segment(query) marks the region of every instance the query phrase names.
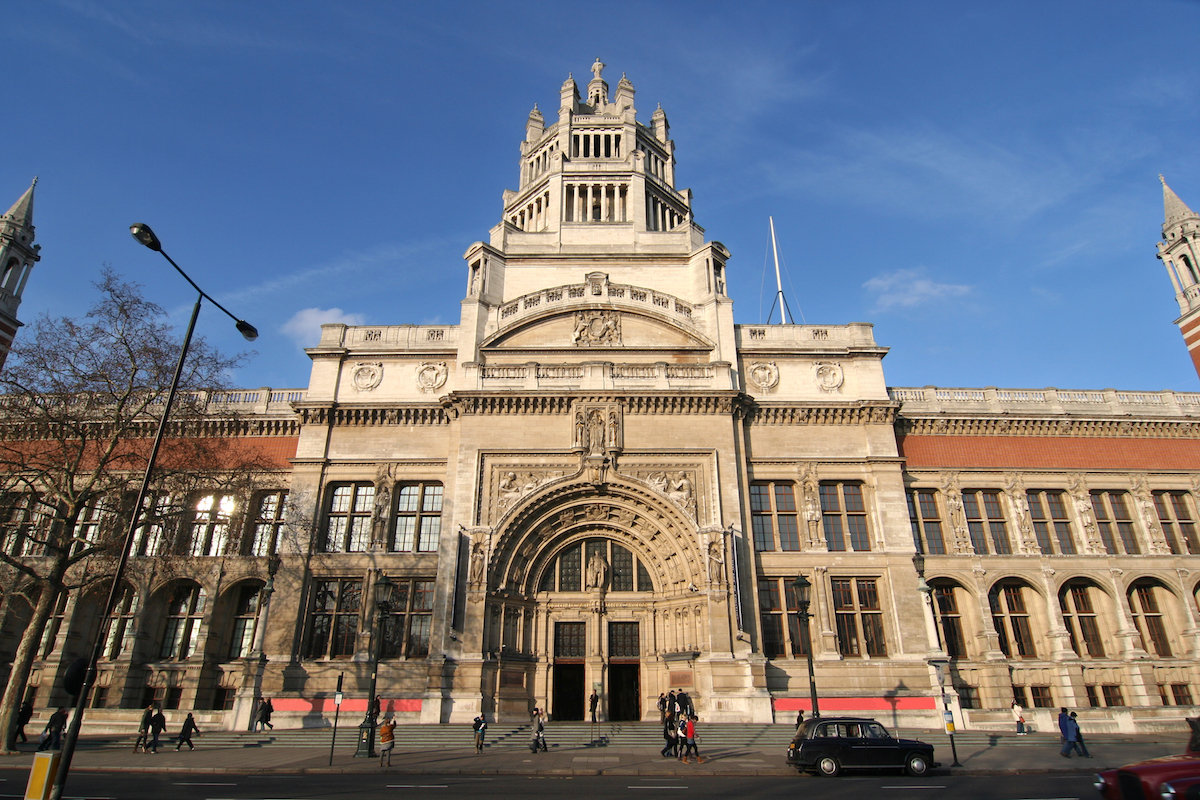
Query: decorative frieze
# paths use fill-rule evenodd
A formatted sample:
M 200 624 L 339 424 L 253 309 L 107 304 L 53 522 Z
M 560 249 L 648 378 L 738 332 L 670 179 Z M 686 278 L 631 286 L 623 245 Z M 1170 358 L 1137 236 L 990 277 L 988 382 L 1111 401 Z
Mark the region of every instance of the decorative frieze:
M 966 418 L 952 417 L 912 418 L 900 416 L 896 421 L 897 432 L 902 435 L 993 436 L 1110 438 L 1141 438 L 1200 439 L 1200 423 L 1192 421 L 1145 420 L 1050 419 Z

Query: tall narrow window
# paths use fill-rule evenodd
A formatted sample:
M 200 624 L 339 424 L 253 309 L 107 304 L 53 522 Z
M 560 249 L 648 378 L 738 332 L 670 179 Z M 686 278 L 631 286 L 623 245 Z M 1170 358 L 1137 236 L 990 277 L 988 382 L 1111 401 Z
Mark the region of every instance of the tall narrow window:
M 588 539 L 565 548 L 548 564 L 540 579 L 539 591 L 577 592 L 591 588 L 583 585 L 582 574 L 585 565 L 590 562 L 593 556 L 599 556 L 607 566 L 606 574 L 607 588 L 614 592 L 653 592 L 653 584 L 649 571 L 644 563 L 625 547 L 606 539 Z
M 137 597 L 132 588 L 126 584 L 111 614 L 105 621 L 102 633 L 104 644 L 102 658 L 110 660 L 115 659 L 131 648 L 134 634 L 134 620 L 137 614 Z M 96 598 L 98 603 L 102 598 Z
M 5 551 L 16 557 L 43 555 L 50 519 L 37 494 L 28 492 L 6 494 L 4 500 L 3 545 Z
M 51 616 L 44 627 L 40 649 L 42 659 L 46 659 L 52 655 L 57 645 L 58 636 L 65 620 L 65 611 L 68 599 L 68 591 L 61 591 L 56 598 Z
M 861 483 L 821 482 L 819 489 L 823 525 L 827 546 L 830 551 L 846 551 L 849 539 L 849 548 L 855 551 L 867 551 L 871 549 L 867 527 L 866 512 Z
M 1102 637 L 1092 599 L 1090 586 L 1080 580 L 1068 584 L 1059 595 L 1060 605 L 1070 637 L 1071 646 L 1075 653 L 1081 657 L 1101 658 L 1105 656 Z
M 1007 657 L 1035 658 L 1036 656 L 1023 585 L 1015 582 L 1005 582 L 995 586 L 989 594 L 989 600 L 994 626 L 999 636 L 1001 650 Z
M 257 556 L 268 556 L 278 552 L 279 536 L 285 519 L 288 491 L 269 491 L 260 494 L 256 499 L 250 555 Z
M 1178 491 L 1171 492 L 1163 491 L 1154 491 L 1153 496 L 1156 510 L 1165 538 L 1172 553 L 1177 555 L 1184 554 L 1200 555 L 1200 543 L 1198 543 L 1194 520 L 1189 505 L 1186 492 Z
M 1142 581 L 1135 584 L 1129 595 L 1130 606 L 1137 629 L 1141 637 L 1143 648 L 1146 652 L 1163 657 L 1172 657 L 1172 652 L 1158 597 L 1159 587 L 1150 582 Z
M 228 541 L 230 519 L 235 507 L 235 501 L 232 495 L 210 495 L 201 496 L 196 503 L 190 529 L 189 556 L 218 556 L 225 554 Z
M 793 485 L 789 482 L 765 482 L 751 485 L 751 505 L 753 534 L 756 549 L 760 551 L 772 551 L 776 549 L 776 536 L 778 536 L 778 549 L 786 551 L 799 551 L 800 544 L 796 502 Z
M 976 554 L 1010 554 L 1012 549 L 998 491 L 982 491 L 964 491 L 962 495 L 964 512 L 967 519 L 969 534 Z
M 443 496 L 443 486 L 439 483 L 411 483 L 398 486 L 395 530 L 390 550 L 397 552 L 437 552 L 442 520 Z
M 945 547 L 936 492 L 929 490 L 911 490 L 907 495 L 910 518 L 915 546 L 918 552 L 936 555 L 945 554 Z
M 330 496 L 326 525 L 324 552 L 365 552 L 370 542 L 371 523 L 375 492 L 373 483 L 336 484 Z
M 783 612 L 777 579 L 759 579 L 758 584 L 758 592 L 763 641 L 762 642 L 763 655 L 768 658 L 777 658 L 785 655 Z
M 108 497 L 98 497 L 90 503 L 81 513 L 76 524 L 73 547 L 73 552 L 79 554 L 84 548 L 93 547 L 99 544 L 107 533 L 114 520 L 114 505 Z
M 942 638 L 942 643 L 948 655 L 953 658 L 967 657 L 961 615 L 957 599 L 957 586 L 949 583 L 938 583 L 933 586 L 935 607 Z
M 230 659 L 244 658 L 250 655 L 255 635 L 262 585 L 257 583 L 245 583 L 239 588 L 229 654 Z
M 1132 519 L 1130 515 L 1127 493 L 1115 491 L 1092 491 L 1090 496 L 1100 536 L 1108 554 L 1139 554 L 1140 550 L 1135 534 Z
M 391 613 L 385 618 L 383 654 L 387 658 L 423 658 L 429 654 L 435 582 L 431 579 L 392 579 L 393 587 L 390 599 Z M 505 639 L 509 638 L 508 624 L 512 621 L 505 617 Z
M 639 624 L 635 622 L 610 622 L 608 626 L 609 639 L 608 648 L 610 658 L 625 659 L 635 659 L 640 657 Z
M 169 601 L 166 624 L 159 655 L 162 660 L 185 660 L 191 658 L 196 651 L 206 603 L 206 596 L 203 588 L 195 584 L 181 584 L 174 589 Z
M 182 504 L 170 495 L 162 495 L 155 497 L 146 497 L 130 555 L 149 557 L 156 557 L 166 552 L 168 544 L 172 541 L 174 532 L 178 528 L 183 509 Z
M 556 659 L 582 659 L 585 655 L 586 642 L 585 637 L 585 622 L 556 622 L 554 634 L 554 655 Z
M 846 657 L 860 657 L 864 654 L 873 657 L 886 657 L 887 653 L 880 605 L 875 579 L 832 579 L 831 585 L 840 653 Z
M 1028 491 L 1026 496 L 1035 535 L 1042 553 L 1048 555 L 1054 554 L 1073 555 L 1077 552 L 1062 492 L 1054 491 Z
M 354 654 L 358 628 L 362 589 L 362 580 L 317 580 L 314 585 L 312 612 L 310 616 L 307 654 L 309 658 L 330 658 L 349 657 Z

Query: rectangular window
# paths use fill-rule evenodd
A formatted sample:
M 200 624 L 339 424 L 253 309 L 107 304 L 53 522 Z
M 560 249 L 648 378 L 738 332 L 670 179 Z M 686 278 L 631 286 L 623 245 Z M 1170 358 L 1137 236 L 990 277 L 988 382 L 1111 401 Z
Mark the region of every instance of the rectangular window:
M 975 553 L 979 555 L 995 554 L 999 555 L 1011 554 L 1012 550 L 999 492 L 984 490 L 964 491 L 962 496 L 964 512 L 967 519 L 969 533 Z
M 945 545 L 936 492 L 931 490 L 911 490 L 907 495 L 910 518 L 915 546 L 918 552 L 936 555 L 946 554 Z
M 213 710 L 232 710 L 236 696 L 236 690 L 228 687 L 218 687 L 214 693 Z
M 100 543 L 109 530 L 116 519 L 114 504 L 109 498 L 99 497 L 90 503 L 79 515 L 74 536 L 73 553 L 78 554 L 86 547 L 93 547 Z
M 1194 520 L 1190 510 L 1186 492 L 1178 491 L 1174 492 L 1154 491 L 1153 496 L 1156 510 L 1167 543 L 1172 553 L 1177 555 L 1184 554 L 1200 555 L 1200 543 L 1198 543 Z
M 91 707 L 97 709 L 106 708 L 108 704 L 109 687 L 96 687 L 91 704 Z
M 934 586 L 935 607 L 943 638 L 943 645 L 948 655 L 952 658 L 967 657 L 961 619 L 954 586 L 950 584 L 939 583 Z
M 375 488 L 370 482 L 334 484 L 330 494 L 326 522 L 326 534 L 324 540 L 324 552 L 365 552 L 370 542 L 371 525 Z
M 566 592 L 578 592 L 581 588 L 582 545 L 574 545 L 565 550 L 559 560 L 559 590 Z
M 1090 596 L 1090 586 L 1082 583 L 1072 583 L 1060 595 L 1060 605 L 1070 638 L 1071 645 L 1076 654 L 1082 657 L 1103 658 L 1105 654 L 1097 618 Z
M 154 557 L 162 555 L 173 538 L 173 534 L 178 528 L 184 505 L 168 494 L 155 497 L 146 497 L 143 506 L 131 551 L 131 556 Z
M 887 653 L 881 611 L 875 579 L 832 579 L 831 585 L 840 653 L 846 657 L 860 657 L 864 654 L 871 657 L 886 657 Z
M 583 658 L 585 654 L 585 622 L 555 622 L 554 654 L 556 658 Z
M 640 658 L 639 627 L 638 622 L 610 622 L 608 627 L 609 639 L 609 658 Z
M 1141 637 L 1143 648 L 1149 653 L 1163 657 L 1172 657 L 1172 651 L 1157 598 L 1155 585 L 1139 582 L 1129 596 L 1131 609 L 1133 613 L 1135 624 Z
M 381 647 L 382 658 L 422 658 L 428 656 L 435 584 L 434 579 L 391 579 L 390 596 L 378 598 L 390 602 L 390 612 L 385 616 L 382 634 L 384 638 Z
M 776 550 L 776 535 L 778 535 L 778 549 L 785 551 L 800 551 L 800 542 L 797 510 L 793 484 L 786 482 L 752 483 L 750 492 L 752 526 L 755 548 L 763 553 Z
M 1028 491 L 1026 496 L 1035 535 L 1042 553 L 1047 555 L 1054 554 L 1072 555 L 1077 552 L 1062 493 L 1057 491 Z
M 867 551 L 871 549 L 867 526 L 866 512 L 861 483 L 823 482 L 819 486 L 819 491 L 823 525 L 827 546 L 830 551 L 847 551 L 847 538 L 851 550 L 858 551 Z
M 313 604 L 310 616 L 307 658 L 336 658 L 349 657 L 354 654 L 358 628 L 362 591 L 362 581 L 353 579 L 319 580 L 314 583 Z
M 1092 491 L 1090 495 L 1098 530 L 1106 550 L 1110 555 L 1123 554 L 1140 554 L 1140 549 L 1136 538 L 1127 500 L 1127 493 L 1116 491 Z
M 1104 701 L 1105 707 L 1121 707 L 1125 705 L 1121 688 L 1119 685 L 1104 684 L 1100 687 Z
M 1096 691 L 1096 687 L 1092 685 L 1085 685 L 1085 691 L 1089 706 L 1095 708 L 1101 705 Z
M 1029 702 L 1027 696 L 1027 690 L 1025 686 L 1013 684 L 1012 688 L 1014 701 L 1019 705 L 1023 707 L 1029 707 Z
M 957 687 L 957 691 L 959 698 L 961 708 L 968 709 L 980 709 L 980 700 L 977 687 L 962 685 Z
M 271 491 L 262 493 L 256 498 L 255 509 L 249 554 L 253 556 L 267 556 L 277 553 L 279 536 L 286 513 L 288 491 Z
M 6 494 L 3 499 L 2 526 L 0 537 L 4 551 L 15 557 L 29 556 L 34 557 L 43 555 L 51 518 L 47 508 L 42 506 L 38 494 L 25 492 Z
M 1193 705 L 1192 695 L 1188 684 L 1171 684 L 1171 690 L 1175 705 L 1182 706 L 1188 706 Z
M 1036 658 L 1028 614 L 1023 596 L 1023 587 L 1015 582 L 996 586 L 989 594 L 989 600 L 994 626 L 998 634 L 1001 651 L 1008 657 Z
M 188 555 L 200 557 L 212 557 L 224 555 L 228 544 L 230 519 L 235 508 L 235 498 L 231 495 L 208 494 L 200 497 L 195 503 L 190 528 Z
M 1052 698 L 1050 687 L 1043 685 L 1035 685 L 1029 687 L 1034 707 L 1039 708 L 1050 708 L 1054 706 Z
M 415 552 L 431 552 L 437 552 L 440 535 L 443 504 L 443 486 L 439 483 L 421 483 L 398 485 L 395 530 L 390 549 L 394 552 Z

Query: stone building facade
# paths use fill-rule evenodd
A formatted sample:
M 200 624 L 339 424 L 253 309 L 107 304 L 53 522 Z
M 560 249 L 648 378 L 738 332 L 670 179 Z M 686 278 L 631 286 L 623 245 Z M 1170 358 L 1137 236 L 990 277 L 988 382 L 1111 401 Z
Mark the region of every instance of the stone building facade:
M 559 719 L 583 719 L 586 697 L 596 688 L 605 720 L 655 719 L 658 694 L 685 688 L 707 722 L 784 722 L 810 706 L 806 646 L 791 583 L 802 574 L 812 583 L 811 646 L 822 712 L 863 711 L 906 726 L 939 724 L 945 704 L 961 726 L 1007 727 L 1014 697 L 1048 728 L 1058 705 L 1090 709 L 1089 729 L 1149 729 L 1177 718 L 1200 689 L 1200 549 L 1195 528 L 1200 494 L 1200 394 L 1099 391 L 888 388 L 871 325 L 736 325 L 726 287 L 729 252 L 692 219 L 690 192 L 674 185 L 675 150 L 662 109 L 640 123 L 628 78 L 611 91 L 598 60 L 584 91 L 569 78 L 551 123 L 535 108 L 527 122 L 517 190 L 504 192 L 502 221 L 466 251 L 459 325 L 324 326 L 306 391 L 246 393 L 263 418 L 278 419 L 276 447 L 290 448 L 290 468 L 252 497 L 188 498 L 189 574 L 133 587 L 121 633 L 131 644 L 115 654 L 100 720 L 157 696 L 174 708 L 212 709 L 214 725 L 245 726 L 258 693 L 269 694 L 283 725 L 327 725 L 340 675 L 348 697 L 341 711 L 363 711 L 375 655 L 384 712 L 412 722 L 520 721 L 537 706 Z M 62 622 L 49 637 L 38 697 L 52 697 L 55 666 L 88 626 Z M 197 548 L 196 527 L 218 523 L 227 533 Z M 73 619 L 69 597 L 59 620 Z

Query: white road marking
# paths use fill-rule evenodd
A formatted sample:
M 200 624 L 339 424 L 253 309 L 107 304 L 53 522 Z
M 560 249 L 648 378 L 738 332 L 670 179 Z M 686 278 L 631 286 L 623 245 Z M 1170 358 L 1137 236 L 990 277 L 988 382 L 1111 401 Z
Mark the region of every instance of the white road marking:
M 386 788 L 448 788 L 447 785 L 412 784 L 411 784 L 401 784 L 397 785 L 387 785 Z
M 661 785 L 657 786 L 627 786 L 627 789 L 678 789 L 685 790 L 689 788 L 686 786 L 664 786 Z
M 881 786 L 882 789 L 939 789 L 946 788 L 945 785 L 895 785 L 891 786 Z
M 181 786 L 235 786 L 239 784 L 235 783 L 202 782 L 201 782 L 175 782 L 174 785 Z

